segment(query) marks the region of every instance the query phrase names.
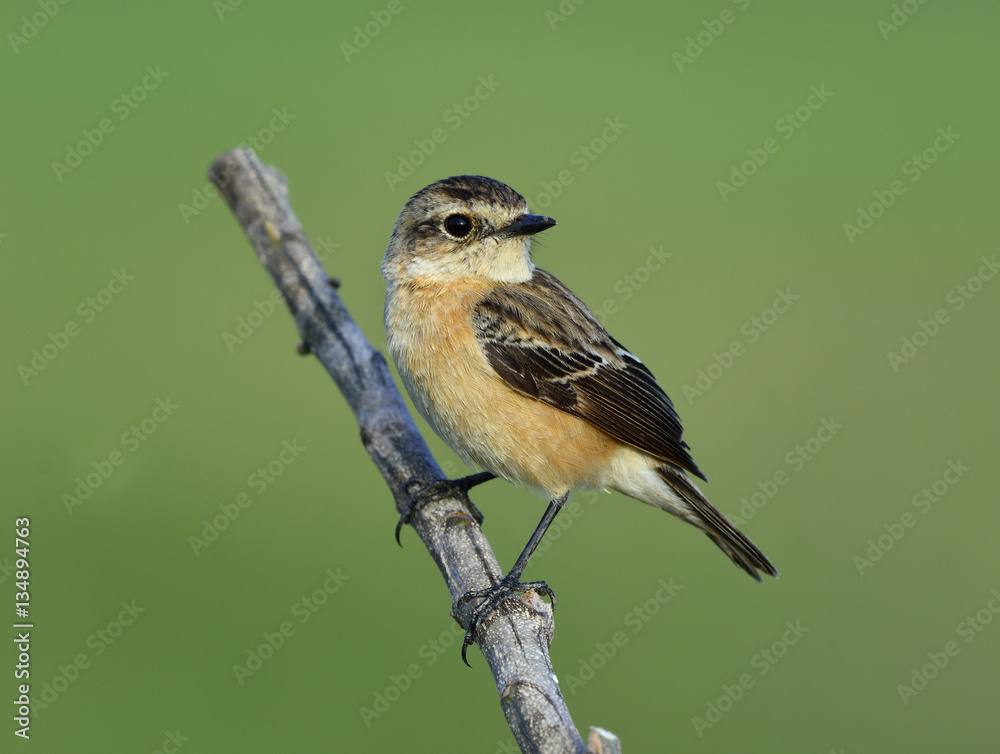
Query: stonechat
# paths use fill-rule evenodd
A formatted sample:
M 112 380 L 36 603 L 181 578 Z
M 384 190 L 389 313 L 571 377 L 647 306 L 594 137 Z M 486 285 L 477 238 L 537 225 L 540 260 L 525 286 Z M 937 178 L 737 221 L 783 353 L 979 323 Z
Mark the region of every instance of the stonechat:
M 487 472 L 468 477 L 466 487 L 497 476 L 543 493 L 550 501 L 543 518 L 510 572 L 495 586 L 465 595 L 462 600 L 482 598 L 472 613 L 462 653 L 474 639 L 479 620 L 512 593 L 533 589 L 553 597 L 545 582 L 520 583 L 520 577 L 538 543 L 573 489 L 609 488 L 666 511 L 700 528 L 739 566 L 760 582 L 760 574 L 779 575 L 767 557 L 703 496 L 687 474 L 706 480 L 690 455 L 675 407 L 644 364 L 610 335 L 583 302 L 551 274 L 534 266 L 531 257 L 531 236 L 557 224 L 552 218 L 529 213 L 525 199 L 510 187 L 492 178 L 464 175 L 432 183 L 409 199 L 396 222 L 381 270 L 388 283 L 384 314 L 389 352 L 418 411 L 464 461 Z

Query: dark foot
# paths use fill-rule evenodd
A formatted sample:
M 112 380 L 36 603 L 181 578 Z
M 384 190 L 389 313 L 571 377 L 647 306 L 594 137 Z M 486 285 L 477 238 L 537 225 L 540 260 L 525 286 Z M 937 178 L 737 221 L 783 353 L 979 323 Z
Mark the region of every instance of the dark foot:
M 482 472 L 454 480 L 441 479 L 430 482 L 414 478 L 409 480 L 407 484 L 408 489 L 412 489 L 410 502 L 407 508 L 400 516 L 395 532 L 397 543 L 401 545 L 400 533 L 403 526 L 410 523 L 415 512 L 427 504 L 444 499 L 459 499 L 479 525 L 483 522 L 483 515 L 468 497 L 468 491 L 473 487 L 495 478 L 495 475 L 489 472 Z
M 548 597 L 554 614 L 556 601 L 553 590 L 543 581 L 520 583 L 510 573 L 497 584 L 489 588 L 467 592 L 458 600 L 455 610 L 456 614 L 466 600 L 483 599 L 473 610 L 470 616 L 461 651 L 463 662 L 470 667 L 466 655 L 468 646 L 477 641 L 478 625 L 502 603 L 513 595 L 525 593 L 532 590 L 540 594 Z
M 305 341 L 301 341 L 296 347 L 297 353 L 301 356 L 306 356 L 311 354 L 311 349 Z

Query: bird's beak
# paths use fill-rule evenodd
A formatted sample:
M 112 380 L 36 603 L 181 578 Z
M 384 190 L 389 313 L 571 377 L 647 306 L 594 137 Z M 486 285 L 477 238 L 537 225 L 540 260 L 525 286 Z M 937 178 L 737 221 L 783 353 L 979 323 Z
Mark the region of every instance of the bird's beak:
M 494 235 L 505 237 L 510 237 L 530 235 L 543 231 L 557 224 L 555 220 L 546 216 L 528 214 L 524 214 L 517 219 L 517 221 L 495 232 Z

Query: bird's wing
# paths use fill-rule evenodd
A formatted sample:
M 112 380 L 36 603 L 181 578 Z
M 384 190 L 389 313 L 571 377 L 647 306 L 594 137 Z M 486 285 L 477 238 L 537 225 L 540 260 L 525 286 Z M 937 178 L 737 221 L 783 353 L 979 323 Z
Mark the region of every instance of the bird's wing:
M 496 287 L 477 304 L 472 317 L 478 342 L 493 369 L 514 390 L 588 421 L 615 438 L 705 479 L 688 452 L 688 446 L 682 440 L 682 425 L 670 399 L 657 384 L 652 374 L 636 357 L 611 338 L 586 305 L 552 275 L 538 268 L 526 283 Z

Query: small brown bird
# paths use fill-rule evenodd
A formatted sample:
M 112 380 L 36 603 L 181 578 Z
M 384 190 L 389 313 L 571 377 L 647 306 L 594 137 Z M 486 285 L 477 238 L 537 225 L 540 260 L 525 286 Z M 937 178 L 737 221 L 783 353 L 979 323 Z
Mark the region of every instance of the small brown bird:
M 397 220 L 381 270 L 387 282 L 385 322 L 389 350 L 414 404 L 433 429 L 470 465 L 478 465 L 488 473 L 467 477 L 468 486 L 498 476 L 544 493 L 551 503 L 513 569 L 495 586 L 465 595 L 462 599 L 484 598 L 473 611 L 463 650 L 474 640 L 479 620 L 512 593 L 534 589 L 553 596 L 545 583 L 520 584 L 520 577 L 539 541 L 574 488 L 612 489 L 669 512 L 701 529 L 739 566 L 760 582 L 759 571 L 777 577 L 778 572 L 762 552 L 705 498 L 684 472 L 706 479 L 691 458 L 674 405 L 639 359 L 611 337 L 583 302 L 551 274 L 534 266 L 530 257 L 531 236 L 557 224 L 549 217 L 529 214 L 526 200 L 507 185 L 484 176 L 452 177 L 429 185 L 409 199 Z

